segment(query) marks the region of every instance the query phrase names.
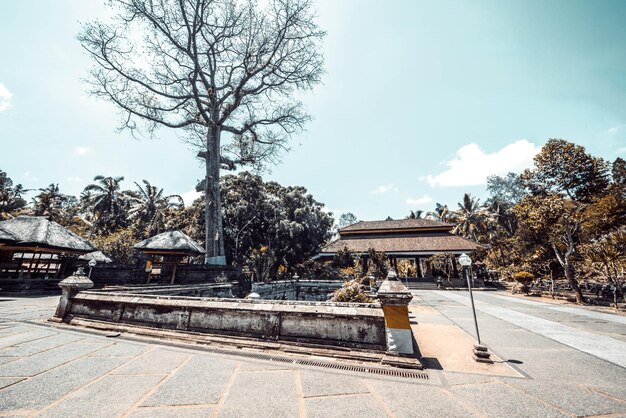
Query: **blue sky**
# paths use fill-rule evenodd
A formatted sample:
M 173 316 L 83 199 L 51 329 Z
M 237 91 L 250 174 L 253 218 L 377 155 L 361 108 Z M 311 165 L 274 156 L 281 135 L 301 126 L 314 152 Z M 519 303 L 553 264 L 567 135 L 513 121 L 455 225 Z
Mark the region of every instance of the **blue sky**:
M 626 153 L 626 1 L 421 1 L 317 0 L 319 23 L 328 33 L 324 46 L 327 71 L 322 84 L 302 98 L 314 119 L 305 132 L 292 140 L 292 150 L 263 177 L 288 185 L 302 185 L 337 214 L 351 210 L 361 219 L 403 218 L 411 209 L 431 210 L 438 201 L 455 207 L 465 191 L 485 199 L 485 176 L 519 170 L 531 165 L 532 157 L 549 137 L 560 137 L 585 146 L 592 154 L 612 160 Z M 169 193 L 190 193 L 204 169 L 172 130 L 161 129 L 156 139 L 134 140 L 128 132 L 117 132 L 118 114 L 113 105 L 87 96 L 81 77 L 85 77 L 91 64 L 75 38 L 81 22 L 108 15 L 100 1 L 70 0 L 26 0 L 0 3 L 0 168 L 28 188 L 41 188 L 54 181 L 64 192 L 78 195 L 95 175 L 125 175 L 127 188 L 144 178 Z

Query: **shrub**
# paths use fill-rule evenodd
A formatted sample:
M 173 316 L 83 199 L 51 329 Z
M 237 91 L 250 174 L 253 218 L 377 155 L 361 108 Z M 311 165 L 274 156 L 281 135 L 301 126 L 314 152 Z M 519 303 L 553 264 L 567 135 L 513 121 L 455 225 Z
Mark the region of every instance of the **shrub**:
M 365 303 L 372 303 L 373 301 L 368 295 L 364 293 L 360 284 L 358 280 L 352 280 L 343 284 L 343 286 L 335 291 L 331 300 L 333 302 L 342 302 Z
M 521 271 L 512 274 L 513 278 L 519 285 L 517 289 L 515 289 L 514 293 L 521 292 L 528 294 L 529 290 L 528 285 L 533 281 L 535 277 L 532 273 L 525 271 Z

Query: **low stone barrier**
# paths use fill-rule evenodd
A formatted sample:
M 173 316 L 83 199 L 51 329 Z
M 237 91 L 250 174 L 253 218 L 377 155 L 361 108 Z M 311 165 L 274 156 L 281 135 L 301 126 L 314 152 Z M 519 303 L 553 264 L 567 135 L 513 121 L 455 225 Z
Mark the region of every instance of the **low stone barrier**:
M 292 300 L 315 301 L 327 301 L 330 295 L 336 290 L 342 287 L 343 281 L 315 280 L 284 280 L 265 283 L 252 283 L 251 291 L 258 294 L 261 299 L 270 300 Z
M 160 328 L 258 338 L 279 341 L 289 341 L 382 351 L 386 350 L 385 320 L 379 304 L 365 304 L 235 299 L 205 298 L 148 294 L 127 289 L 119 289 L 111 291 L 81 291 L 70 296 L 64 310 L 58 310 L 56 320 L 68 322 L 75 318 Z M 179 292 L 185 286 L 179 286 Z

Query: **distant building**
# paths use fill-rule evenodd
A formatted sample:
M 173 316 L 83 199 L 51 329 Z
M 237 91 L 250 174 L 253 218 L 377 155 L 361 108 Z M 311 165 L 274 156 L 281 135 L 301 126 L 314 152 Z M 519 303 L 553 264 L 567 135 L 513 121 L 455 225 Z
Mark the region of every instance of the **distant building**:
M 366 271 L 369 248 L 384 253 L 389 257 L 391 264 L 397 268 L 397 260 L 402 259 L 413 260 L 418 277 L 431 277 L 431 268 L 426 259 L 436 254 L 452 254 L 456 256 L 476 250 L 478 244 L 451 233 L 454 225 L 438 221 L 426 219 L 404 219 L 402 220 L 362 221 L 343 228 L 339 230 L 339 238 L 323 248 L 316 258 L 328 258 L 347 247 L 351 251 L 361 257 L 361 262 L 364 274 Z

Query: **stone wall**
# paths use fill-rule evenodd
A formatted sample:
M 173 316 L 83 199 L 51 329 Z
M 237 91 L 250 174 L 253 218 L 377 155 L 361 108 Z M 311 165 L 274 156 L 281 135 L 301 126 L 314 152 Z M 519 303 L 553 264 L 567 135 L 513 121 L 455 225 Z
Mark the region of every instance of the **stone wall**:
M 382 310 L 378 304 L 361 304 L 233 299 L 203 298 L 136 293 L 121 290 L 117 291 L 81 291 L 72 298 L 67 312 L 61 319 L 71 322 L 72 317 L 150 327 L 230 335 L 282 341 L 291 341 L 384 351 L 386 347 L 385 324 Z
M 342 287 L 343 281 L 307 280 L 300 280 L 298 281 L 277 281 L 266 283 L 253 283 L 251 291 L 260 295 L 260 298 L 264 300 L 291 300 L 314 301 L 327 301 L 330 295 L 336 290 Z
M 92 269 L 90 277 L 97 289 L 106 286 L 144 284 L 147 282 L 148 274 L 142 266 L 119 266 L 99 265 Z M 181 264 L 177 267 L 175 284 L 185 284 L 215 282 L 224 279 L 232 281 L 237 280 L 240 275 L 239 271 L 235 268 L 230 266 L 209 266 L 193 264 Z M 163 284 L 169 284 L 170 278 L 165 276 Z M 157 282 L 153 278 L 152 282 Z M 88 271 L 87 267 L 84 271 Z

